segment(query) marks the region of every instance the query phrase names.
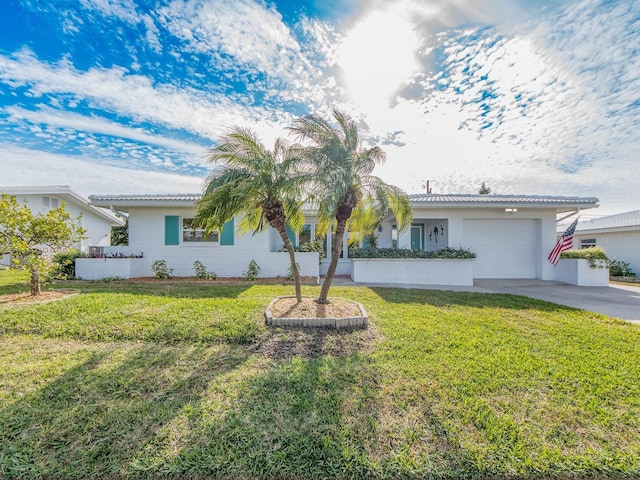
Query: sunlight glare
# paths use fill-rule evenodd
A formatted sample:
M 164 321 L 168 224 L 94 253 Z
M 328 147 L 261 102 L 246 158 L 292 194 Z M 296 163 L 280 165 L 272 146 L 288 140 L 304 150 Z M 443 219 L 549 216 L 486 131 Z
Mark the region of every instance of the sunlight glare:
M 378 11 L 372 13 L 358 23 L 345 37 L 338 54 L 338 64 L 342 70 L 348 94 L 352 100 L 363 106 L 371 107 L 371 103 L 387 106 L 391 97 L 418 68 L 415 53 L 418 47 L 418 39 L 412 25 L 405 19 L 390 11 Z

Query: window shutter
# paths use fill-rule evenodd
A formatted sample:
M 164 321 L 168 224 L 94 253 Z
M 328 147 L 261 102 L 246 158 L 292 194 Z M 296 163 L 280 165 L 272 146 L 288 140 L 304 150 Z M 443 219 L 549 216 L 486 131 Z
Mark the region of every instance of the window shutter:
M 292 229 L 287 223 L 286 225 L 286 233 L 292 243 L 294 247 L 297 246 L 296 243 L 296 237 L 295 233 Z
M 180 228 L 179 221 L 179 216 L 167 215 L 165 218 L 165 245 L 179 245 Z
M 229 222 L 225 223 L 220 234 L 220 245 L 234 245 L 234 219 L 232 218 Z

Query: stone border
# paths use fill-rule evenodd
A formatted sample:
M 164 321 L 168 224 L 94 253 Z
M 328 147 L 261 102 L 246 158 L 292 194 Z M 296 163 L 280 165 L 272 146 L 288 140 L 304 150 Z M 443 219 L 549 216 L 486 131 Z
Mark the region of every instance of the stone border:
M 264 313 L 265 321 L 268 326 L 306 327 L 313 328 L 321 327 L 338 329 L 351 328 L 349 329 L 360 328 L 364 329 L 368 328 L 368 314 L 361 303 L 350 300 L 345 300 L 357 305 L 360 311 L 360 316 L 356 317 L 332 318 L 280 318 L 272 316 L 271 311 L 274 304 L 281 298 L 296 298 L 292 296 L 285 296 L 276 298 L 270 302 Z

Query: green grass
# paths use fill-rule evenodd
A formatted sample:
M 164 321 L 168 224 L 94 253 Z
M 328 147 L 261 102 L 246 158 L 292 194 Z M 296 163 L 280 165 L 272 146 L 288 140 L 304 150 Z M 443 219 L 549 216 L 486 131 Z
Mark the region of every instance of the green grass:
M 335 332 L 264 328 L 262 310 L 274 296 L 291 294 L 291 285 L 191 285 L 178 282 L 139 283 L 79 283 L 63 285 L 80 293 L 74 297 L 45 304 L 0 307 L 0 476 L 11 478 L 462 478 L 508 477 L 519 478 L 633 477 L 640 474 L 640 327 L 603 316 L 522 297 L 434 291 L 345 287 L 332 289 L 332 296 L 355 299 L 369 310 L 372 326 L 368 331 Z M 0 294 L 28 289 L 22 277 L 0 271 Z M 303 294 L 318 295 L 317 287 L 306 287 Z

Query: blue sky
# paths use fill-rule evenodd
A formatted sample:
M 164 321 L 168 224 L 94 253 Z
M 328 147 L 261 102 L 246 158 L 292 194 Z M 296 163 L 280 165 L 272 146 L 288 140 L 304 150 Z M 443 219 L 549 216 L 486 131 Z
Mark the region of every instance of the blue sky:
M 497 193 L 599 196 L 598 215 L 640 209 L 640 176 L 637 172 L 640 132 L 640 1 L 456 0 L 318 0 L 265 2 L 248 0 L 4 0 L 0 3 L 0 185 L 68 185 L 84 195 L 103 193 L 170 193 L 199 191 L 210 168 L 204 156 L 229 126 L 240 125 L 254 129 L 269 147 L 297 116 L 312 113 L 329 116 L 332 108 L 344 109 L 359 121 L 362 137 L 368 145 L 380 145 L 387 153 L 387 163 L 376 173 L 410 193 L 419 193 L 425 179 L 437 193 L 475 193 L 483 181 Z

